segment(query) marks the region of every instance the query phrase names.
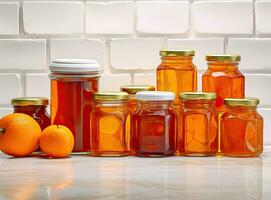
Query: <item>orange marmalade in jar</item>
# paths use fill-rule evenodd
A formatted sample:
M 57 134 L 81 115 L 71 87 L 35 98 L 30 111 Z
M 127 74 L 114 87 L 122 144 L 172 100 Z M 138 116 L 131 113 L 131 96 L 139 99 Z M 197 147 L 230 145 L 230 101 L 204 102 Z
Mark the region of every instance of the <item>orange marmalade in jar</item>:
M 175 144 L 176 130 L 177 123 L 176 114 L 173 108 L 173 101 L 175 97 L 174 93 L 170 92 L 154 91 L 147 91 L 143 92 L 139 92 L 135 95 L 138 101 L 138 107 L 136 111 L 133 116 L 132 123 L 132 144 L 133 150 L 137 156 L 153 157 L 162 156 L 168 156 L 174 154 L 176 145 Z
M 218 145 L 217 114 L 215 108 L 216 93 L 198 92 L 185 92 L 180 94 L 181 104 L 181 111 L 179 117 L 179 122 L 178 145 L 178 153 L 183 155 L 194 156 L 204 156 L 215 155 L 218 149 Z
M 255 98 L 246 98 L 240 99 L 226 98 L 224 102 L 226 106 L 226 112 L 222 115 L 221 120 L 221 150 L 223 154 L 229 156 L 244 157 L 259 156 L 263 151 L 263 119 L 261 115 L 256 110 L 259 103 L 259 99 Z
M 180 105 L 180 100 L 177 96 L 182 92 L 188 92 L 197 90 L 197 71 L 196 67 L 193 63 L 192 60 L 195 53 L 193 50 L 160 50 L 160 54 L 162 62 L 157 69 L 157 91 L 170 91 L 175 93 L 174 105 L 176 106 Z
M 244 75 L 240 72 L 238 68 L 239 62 L 241 58 L 239 55 L 206 55 L 206 59 L 208 63 L 208 67 L 207 71 L 203 74 L 202 79 L 202 90 L 205 92 L 214 92 L 217 94 L 216 105 L 219 111 L 223 111 L 224 106 L 223 105 L 224 98 L 244 98 L 245 92 L 245 79 Z
M 155 89 L 155 87 L 151 85 L 126 85 L 124 86 L 120 87 L 121 91 L 126 92 L 129 94 L 129 108 L 132 113 L 136 110 L 137 104 L 136 97 L 136 93 L 144 91 L 154 91 Z
M 128 93 L 124 92 L 98 92 L 93 94 L 94 101 L 94 105 L 93 109 L 91 113 L 91 139 L 90 137 L 91 145 L 91 156 L 124 156 L 129 154 L 130 150 L 130 137 L 127 133 L 126 129 L 127 125 L 127 118 L 129 113 L 128 106 Z
M 71 130 L 74 136 L 75 140 L 73 152 L 88 152 L 90 149 L 90 113 L 92 109 L 92 94 L 98 90 L 98 83 L 100 66 L 98 64 L 95 60 L 73 59 L 59 59 L 52 62 L 50 66 L 50 70 L 51 72 L 49 76 L 51 80 L 51 123 L 57 125 L 65 125 Z

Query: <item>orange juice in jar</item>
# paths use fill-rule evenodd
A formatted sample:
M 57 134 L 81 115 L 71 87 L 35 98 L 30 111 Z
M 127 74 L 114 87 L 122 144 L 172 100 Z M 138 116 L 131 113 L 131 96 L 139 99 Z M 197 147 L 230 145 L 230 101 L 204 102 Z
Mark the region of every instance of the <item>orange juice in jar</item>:
M 128 94 L 125 92 L 98 92 L 93 94 L 94 103 L 92 112 L 90 116 L 91 128 L 90 134 L 91 152 L 91 156 L 124 156 L 129 154 L 130 150 L 130 137 L 127 133 L 126 129 L 127 125 L 127 119 L 129 114 L 128 105 Z
M 197 90 L 197 70 L 196 66 L 192 62 L 195 52 L 192 50 L 160 50 L 161 62 L 157 69 L 157 91 L 169 91 L 175 93 L 175 97 L 174 104 L 177 108 L 180 104 L 180 100 L 178 97 L 181 92 L 189 92 Z
M 202 79 L 202 91 L 207 92 L 214 92 L 217 94 L 216 105 L 219 111 L 223 111 L 224 106 L 223 105 L 224 98 L 244 98 L 245 94 L 245 78 L 243 74 L 239 71 L 238 66 L 241 59 L 240 55 L 206 55 L 206 59 L 208 63 L 208 67 L 207 71 L 203 74 Z
M 256 156 L 260 155 L 263 151 L 263 119 L 261 115 L 257 111 L 257 106 L 259 103 L 259 99 L 255 98 L 244 98 L 242 99 L 226 98 L 224 102 L 226 106 L 226 112 L 222 115 L 221 120 L 221 150 L 223 154 L 228 156 L 245 157 L 249 157 Z

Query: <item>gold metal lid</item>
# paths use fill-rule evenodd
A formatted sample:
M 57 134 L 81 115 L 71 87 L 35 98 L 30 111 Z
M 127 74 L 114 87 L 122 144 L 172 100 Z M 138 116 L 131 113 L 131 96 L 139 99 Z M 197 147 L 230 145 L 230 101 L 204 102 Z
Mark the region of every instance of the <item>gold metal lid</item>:
M 181 99 L 196 100 L 209 100 L 216 99 L 216 93 L 210 92 L 182 92 L 184 93 L 180 93 L 179 98 Z
M 186 50 L 160 50 L 160 56 L 193 56 L 195 55 L 195 51 L 193 50 L 189 50 L 190 49 Z
M 259 104 L 260 100 L 257 98 L 252 97 L 248 97 L 246 98 L 241 99 L 239 98 L 226 98 L 224 99 L 224 103 L 225 105 L 234 106 L 257 106 Z
M 19 98 L 14 98 L 11 100 L 11 104 L 17 106 L 22 106 L 37 105 L 37 106 L 40 105 L 48 105 L 49 103 L 49 102 L 48 98 L 42 97 L 17 97 Z
M 96 100 L 103 100 L 107 101 L 116 100 L 128 100 L 129 96 L 129 94 L 125 92 L 96 92 L 94 93 L 93 94 L 93 99 Z
M 206 55 L 205 59 L 207 60 L 205 61 L 219 61 L 238 62 L 241 60 L 241 56 L 236 54 L 237 55 L 231 55 L 224 54 L 220 55 Z
M 146 91 L 154 91 L 155 89 L 156 88 L 152 85 L 124 85 L 126 86 L 122 86 L 120 89 L 121 91 L 126 92 L 129 94 L 136 94 L 137 92 Z

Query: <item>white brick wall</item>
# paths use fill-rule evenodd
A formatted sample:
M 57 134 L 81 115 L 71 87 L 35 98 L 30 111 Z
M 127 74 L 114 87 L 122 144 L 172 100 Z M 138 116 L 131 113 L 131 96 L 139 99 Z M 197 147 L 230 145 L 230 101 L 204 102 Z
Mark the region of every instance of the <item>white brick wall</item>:
M 152 0 L 108 1 L 98 0 L 94 1 L 88 0 L 6 0 L 0 2 L 0 91 L 6 91 L 0 93 L 0 117 L 12 111 L 9 104 L 12 97 L 24 95 L 39 96 L 49 96 L 48 64 L 54 58 L 94 58 L 103 66 L 104 70 L 100 80 L 100 89 L 106 91 L 118 90 L 121 85 L 128 84 L 151 84 L 156 85 L 155 76 L 155 69 L 160 62 L 159 49 L 163 48 L 192 49 L 196 50 L 194 61 L 199 70 L 198 88 L 201 89 L 201 74 L 206 69 L 205 54 L 212 53 L 238 53 L 242 55 L 241 70 L 246 76 L 246 92 L 248 96 L 258 96 L 261 100 L 260 112 L 265 118 L 265 144 L 271 144 L 271 137 L 269 133 L 271 129 L 271 96 L 268 86 L 271 82 L 271 66 L 270 62 L 271 54 L 271 0 L 176 0 L 162 1 Z

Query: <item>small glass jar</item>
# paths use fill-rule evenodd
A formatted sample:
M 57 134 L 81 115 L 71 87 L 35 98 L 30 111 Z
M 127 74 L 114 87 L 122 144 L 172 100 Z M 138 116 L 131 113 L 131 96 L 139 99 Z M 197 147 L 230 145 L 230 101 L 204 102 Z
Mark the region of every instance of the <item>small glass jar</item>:
M 223 154 L 228 156 L 245 157 L 249 157 L 256 156 L 260 155 L 263 151 L 263 119 L 261 115 L 257 111 L 257 106 L 259 103 L 259 99 L 255 98 L 246 98 L 240 99 L 226 98 L 224 102 L 226 106 L 226 112 L 222 115 L 221 120 L 221 150 Z
M 154 91 L 155 89 L 155 87 L 151 85 L 125 85 L 120 88 L 121 91 L 126 92 L 129 94 L 129 110 L 133 113 L 136 109 L 137 108 L 136 93 L 144 91 Z
M 238 66 L 241 59 L 240 55 L 206 55 L 206 59 L 208 63 L 208 67 L 207 71 L 203 74 L 202 79 L 202 91 L 207 92 L 215 92 L 217 95 L 216 106 L 219 111 L 224 111 L 224 108 L 223 104 L 224 98 L 244 98 L 245 92 L 245 78 L 243 74 L 239 71 Z
M 70 129 L 74 136 L 75 141 L 73 151 L 75 153 L 84 153 L 90 151 L 90 113 L 92 109 L 92 94 L 98 91 L 98 81 L 100 76 L 99 72 L 100 68 L 99 64 L 95 60 L 81 59 L 58 59 L 51 62 L 50 69 L 51 72 L 49 76 L 51 80 L 51 123 L 57 125 L 65 125 Z
M 132 123 L 132 146 L 134 151 L 137 156 L 151 157 L 168 156 L 173 155 L 176 147 L 175 142 L 176 133 L 177 119 L 176 114 L 173 107 L 173 101 L 175 97 L 174 93 L 170 92 L 154 91 L 147 91 L 143 92 L 139 92 L 135 95 L 138 102 L 138 106 L 136 111 L 133 116 Z
M 12 104 L 14 109 L 14 113 L 22 113 L 26 114 L 30 116 L 36 120 L 40 126 L 42 130 L 44 129 L 51 124 L 49 115 L 46 110 L 48 105 L 49 101 L 47 98 L 41 97 L 17 97 L 19 98 L 14 98 L 11 100 L 11 104 Z
M 124 92 L 98 92 L 93 94 L 94 106 L 90 116 L 91 126 L 91 134 L 90 138 L 91 146 L 91 156 L 124 156 L 129 154 L 130 148 L 129 150 L 130 139 L 129 135 L 126 130 L 127 124 L 127 119 L 129 114 L 128 105 L 128 93 Z
M 215 155 L 218 149 L 218 145 L 217 114 L 215 108 L 216 93 L 194 92 L 185 92 L 180 94 L 180 98 L 182 103 L 180 115 L 179 124 L 178 145 L 178 153 L 189 156 L 204 156 Z
M 178 109 L 180 104 L 180 100 L 177 96 L 182 92 L 189 92 L 197 90 L 197 69 L 193 62 L 193 57 L 195 53 L 194 50 L 160 50 L 161 63 L 157 69 L 157 91 L 169 91 L 175 93 L 174 106 Z

